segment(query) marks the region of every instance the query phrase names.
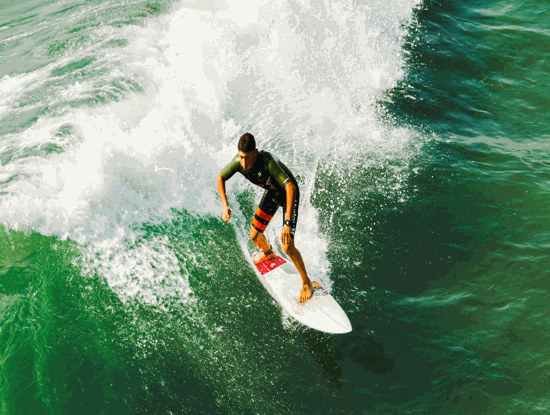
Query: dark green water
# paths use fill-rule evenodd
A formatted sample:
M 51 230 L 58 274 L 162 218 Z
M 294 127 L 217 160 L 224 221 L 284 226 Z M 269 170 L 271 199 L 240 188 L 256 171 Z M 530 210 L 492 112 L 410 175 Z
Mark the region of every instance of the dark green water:
M 548 249 L 550 245 L 548 140 L 550 16 L 545 2 L 395 1 L 386 3 L 289 2 L 281 4 L 101 2 L 29 2 L 0 4 L 0 406 L 2 414 L 529 414 L 550 412 L 548 391 Z M 245 130 L 254 133 L 260 146 L 278 155 L 301 179 L 301 207 L 296 241 L 311 275 L 328 287 L 350 317 L 353 333 L 333 336 L 300 327 L 284 316 L 255 276 L 244 255 L 250 219 L 261 194 L 238 177 L 227 188 L 234 217 L 230 225 L 223 223 L 214 178 L 236 151 L 236 140 Z M 276 216 L 267 235 L 277 242 L 280 218 Z

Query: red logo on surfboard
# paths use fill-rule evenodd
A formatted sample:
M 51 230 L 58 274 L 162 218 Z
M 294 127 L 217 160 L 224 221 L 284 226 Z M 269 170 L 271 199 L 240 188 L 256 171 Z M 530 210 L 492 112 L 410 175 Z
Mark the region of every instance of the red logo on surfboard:
M 257 268 L 259 272 L 263 275 L 275 269 L 286 262 L 284 259 L 278 256 L 275 256 L 272 260 L 267 260 L 261 263 L 256 265 Z

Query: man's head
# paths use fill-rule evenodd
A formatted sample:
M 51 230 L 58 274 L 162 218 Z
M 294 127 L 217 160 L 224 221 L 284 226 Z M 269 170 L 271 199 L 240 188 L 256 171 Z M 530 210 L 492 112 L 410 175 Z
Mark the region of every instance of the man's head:
M 239 160 L 241 165 L 245 171 L 250 170 L 254 164 L 258 153 L 258 149 L 256 149 L 256 145 L 255 140 L 253 135 L 249 133 L 244 133 L 240 138 L 238 145 L 238 150 Z

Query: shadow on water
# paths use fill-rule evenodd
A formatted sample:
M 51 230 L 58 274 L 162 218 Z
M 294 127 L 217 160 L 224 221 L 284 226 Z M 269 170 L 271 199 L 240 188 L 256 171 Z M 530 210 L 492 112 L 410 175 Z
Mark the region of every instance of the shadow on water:
M 527 329 L 504 314 L 518 295 L 522 302 L 527 294 L 521 289 L 516 293 L 503 285 L 498 292 L 489 291 L 494 287 L 484 280 L 492 277 L 497 284 L 517 284 L 517 277 L 509 270 L 541 276 L 540 265 L 530 271 L 528 261 L 510 262 L 510 244 L 528 244 L 529 234 L 524 229 L 528 224 L 517 215 L 522 201 L 533 190 L 514 188 L 513 181 L 492 183 L 490 177 L 471 167 L 470 160 L 477 160 L 497 171 L 499 165 L 518 162 L 513 158 L 435 141 L 426 149 L 425 160 L 417 162 L 418 170 L 409 176 L 405 190 L 396 196 L 382 191 L 356 192 L 365 189 L 383 172 L 375 170 L 357 172 L 352 187 L 327 174 L 319 184 L 325 190 L 314 197 L 314 202 L 320 213 L 321 228 L 331 229 L 328 255 L 331 263 L 331 277 L 334 282 L 333 294 L 349 314 L 354 329 L 337 348 L 344 362 L 353 362 L 372 374 L 371 382 L 360 381 L 349 399 L 361 401 L 373 411 L 395 411 L 416 413 L 419 407 L 429 408 L 430 413 L 497 413 L 507 405 L 514 405 L 513 398 L 527 389 L 539 389 L 541 380 L 547 377 L 541 367 L 535 367 L 538 359 L 522 357 L 528 344 L 539 344 L 537 330 Z M 346 209 L 336 209 L 329 195 L 340 194 Z M 354 376 L 344 369 L 342 379 Z M 540 284 L 531 282 L 530 287 L 544 289 Z M 519 168 L 512 175 L 521 175 Z
M 328 381 L 331 387 L 335 390 L 341 390 L 343 385 L 342 382 L 342 369 L 337 362 L 342 361 L 342 357 L 338 348 L 335 344 L 331 335 L 304 328 L 302 331 L 302 336 L 315 363 L 321 367 L 322 371 L 322 377 Z
M 359 169 L 351 174 L 355 179 L 351 187 L 337 176 L 321 175 L 317 186 L 321 189 L 311 200 L 319 210 L 321 229 L 331 229 L 328 255 L 331 265 L 331 278 L 334 283 L 333 294 L 349 314 L 355 331 L 338 340 L 336 349 L 343 362 L 336 369 L 327 362 L 324 371 L 334 376 L 341 384 L 355 377 L 359 379 L 353 391 L 348 391 L 348 399 L 374 411 L 414 411 L 426 401 L 433 414 L 464 410 L 468 405 L 477 407 L 472 413 L 492 412 L 500 387 L 505 397 L 521 391 L 525 382 L 518 377 L 519 370 L 495 369 L 489 348 L 478 355 L 470 333 L 463 341 L 458 333 L 466 333 L 478 323 L 468 309 L 478 310 L 483 304 L 466 288 L 456 293 L 457 287 L 470 287 L 480 273 L 464 271 L 484 247 L 485 241 L 498 236 L 493 229 L 480 240 L 477 233 L 483 230 L 483 218 L 489 217 L 497 207 L 491 205 L 494 198 L 478 192 L 470 186 L 469 173 L 452 164 L 458 159 L 451 146 L 433 143 L 416 165 L 414 174 L 409 175 L 404 189 L 396 194 L 370 190 L 377 177 L 386 173 L 378 169 Z M 330 195 L 339 194 L 344 209 L 336 208 Z M 367 377 L 357 377 L 359 369 L 372 374 Z M 355 369 L 349 370 L 345 362 L 353 362 Z

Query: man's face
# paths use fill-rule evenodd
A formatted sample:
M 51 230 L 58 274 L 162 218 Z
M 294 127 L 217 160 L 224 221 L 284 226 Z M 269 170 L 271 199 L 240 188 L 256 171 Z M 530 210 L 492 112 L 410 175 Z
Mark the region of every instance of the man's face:
M 240 151 L 238 152 L 239 158 L 240 163 L 243 169 L 246 171 L 250 170 L 254 164 L 258 153 L 258 149 L 248 152 L 244 152 Z

